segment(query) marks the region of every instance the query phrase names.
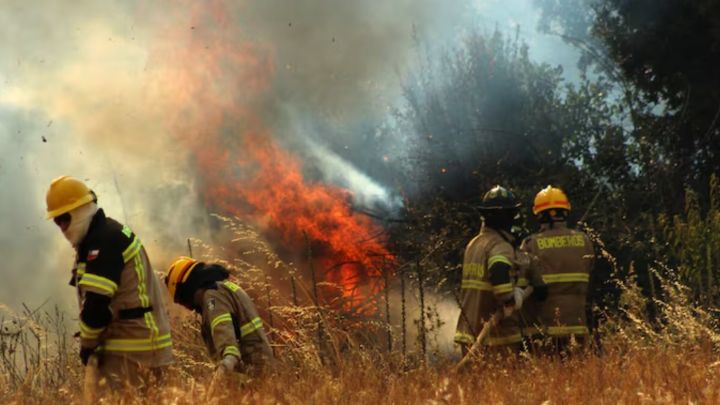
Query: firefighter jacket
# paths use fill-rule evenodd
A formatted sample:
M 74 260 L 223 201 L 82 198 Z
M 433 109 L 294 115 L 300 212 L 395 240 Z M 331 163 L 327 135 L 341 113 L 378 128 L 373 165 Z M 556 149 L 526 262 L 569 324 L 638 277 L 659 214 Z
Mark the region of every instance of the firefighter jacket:
M 528 285 L 524 273 L 528 262 L 522 253 L 517 252 L 513 246 L 513 237 L 508 233 L 483 226 L 479 234 L 467 245 L 464 256 L 460 300 L 461 311 L 458 321 L 454 342 L 461 344 L 471 345 L 479 334 L 485 323 L 508 299 L 512 294 L 513 289 L 518 283 Z M 502 318 L 497 326 L 492 329 L 488 337 L 483 343 L 489 346 L 498 346 L 522 342 L 517 313 L 514 312 L 511 316 Z
M 260 317 L 251 299 L 243 289 L 236 284 L 228 280 L 216 282 L 214 288 L 206 289 L 203 294 L 201 306 L 202 323 L 201 332 L 211 356 L 218 360 L 227 355 L 234 355 L 240 360 L 237 371 L 254 373 L 262 371 L 268 363 L 274 357 Z
M 586 302 L 590 277 L 594 254 L 592 243 L 585 233 L 568 228 L 565 224 L 556 222 L 551 225 L 543 224 L 540 231 L 524 240 L 521 249 L 540 260 L 543 281 L 548 285 L 547 299 L 543 302 L 528 302 L 523 308 L 523 314 L 528 323 L 539 326 L 540 333 L 551 336 L 583 335 L 588 333 L 586 318 Z
M 169 321 L 163 300 L 161 285 L 150 264 L 146 252 L 139 239 L 129 228 L 106 216 L 101 208 L 92 219 L 87 234 L 78 246 L 75 267 L 70 285 L 76 286 L 80 308 L 80 336 L 82 348 L 124 357 L 146 367 L 161 367 L 172 363 L 172 343 Z

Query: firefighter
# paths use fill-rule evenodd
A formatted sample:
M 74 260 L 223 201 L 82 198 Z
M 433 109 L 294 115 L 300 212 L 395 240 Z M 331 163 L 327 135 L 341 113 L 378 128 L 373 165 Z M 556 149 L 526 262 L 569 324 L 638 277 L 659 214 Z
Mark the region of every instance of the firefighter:
M 251 299 L 241 287 L 229 280 L 229 273 L 225 268 L 217 264 L 206 264 L 187 257 L 178 257 L 171 265 L 165 280 L 169 292 L 174 301 L 188 309 L 198 313 L 202 316 L 201 332 L 211 357 L 219 361 L 217 370 L 220 375 L 234 371 L 250 375 L 258 375 L 265 370 L 274 357 L 260 317 Z
M 87 365 L 91 356 L 97 357 L 99 374 L 115 386 L 125 382 L 135 385 L 141 384 L 143 379 L 151 374 L 158 376 L 164 368 L 173 362 L 169 321 L 163 301 L 162 287 L 150 264 L 147 254 L 140 240 L 129 228 L 106 216 L 102 208 L 98 208 L 96 195 L 81 181 L 68 176 L 62 176 L 52 181 L 46 196 L 48 219 L 53 219 L 77 253 L 70 283 L 76 288 L 80 310 L 79 320 L 80 356 L 83 365 Z
M 454 341 L 461 345 L 464 356 L 488 321 L 496 314 L 499 321 L 492 328 L 482 344 L 502 351 L 517 352 L 522 348 L 522 340 L 519 322 L 516 311 L 521 307 L 526 294 L 521 287 L 528 284 L 527 278 L 530 274 L 528 257 L 515 250 L 515 240 L 511 233 L 511 229 L 518 214 L 521 205 L 512 192 L 500 186 L 495 186 L 484 195 L 480 208 L 483 224 L 479 233 L 467 246 L 464 254 L 460 302 L 461 309 Z M 536 284 L 537 277 L 531 277 Z
M 524 314 L 528 322 L 539 327 L 535 338 L 541 335 L 550 338 L 545 348 L 555 353 L 565 353 L 572 341 L 581 347 L 586 343 L 589 332 L 586 317 L 588 289 L 594 255 L 594 248 L 588 236 L 583 232 L 568 228 L 567 223 L 568 215 L 571 209 L 571 205 L 565 193 L 559 188 L 548 186 L 536 194 L 532 211 L 540 223 L 540 230 L 523 241 L 521 250 L 537 257 L 541 264 L 542 277 L 548 288 L 548 297 L 543 303 L 532 303 L 524 308 Z

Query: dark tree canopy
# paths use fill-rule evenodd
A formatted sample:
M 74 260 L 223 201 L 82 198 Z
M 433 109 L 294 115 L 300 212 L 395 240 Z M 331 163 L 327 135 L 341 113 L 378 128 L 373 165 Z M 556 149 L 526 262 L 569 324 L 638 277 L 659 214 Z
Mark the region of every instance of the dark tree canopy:
M 572 43 L 577 39 L 581 42 L 585 61 L 591 61 L 622 87 L 628 110 L 632 111 L 631 121 L 633 128 L 628 136 L 638 147 L 638 168 L 647 176 L 663 177 L 676 193 L 681 192 L 687 187 L 702 187 L 708 183 L 710 174 L 720 171 L 720 67 L 720 2 L 713 0 L 585 0 L 573 2 L 568 0 L 536 0 L 543 12 L 542 28 L 559 33 Z M 682 208 L 674 205 L 674 211 Z M 673 191 L 663 187 L 663 191 Z
M 696 106 L 715 104 L 711 111 L 703 111 L 711 117 L 716 113 L 720 89 L 720 3 L 714 0 L 607 0 L 596 3 L 597 16 L 593 31 L 607 46 L 613 59 L 629 79 L 652 101 L 664 100 L 671 109 L 682 109 L 689 100 L 698 99 Z
M 564 132 L 560 126 L 562 105 L 558 90 L 561 80 L 561 69 L 533 63 L 529 60 L 526 47 L 516 42 L 507 41 L 498 32 L 488 37 L 475 33 L 466 38 L 463 47 L 448 54 L 437 64 L 423 68 L 406 82 L 405 94 L 408 105 L 404 118 L 411 126 L 416 134 L 415 166 L 426 189 L 441 193 L 451 200 L 466 200 L 476 198 L 486 189 L 497 183 L 507 183 L 516 186 L 530 185 L 538 175 L 553 171 L 567 164 L 561 155 Z
M 526 45 L 497 33 L 486 35 L 470 31 L 459 46 L 437 59 L 425 54 L 405 82 L 405 105 L 396 117 L 415 147 L 410 153 L 408 181 L 400 186 L 407 196 L 404 221 L 391 229 L 399 257 L 419 262 L 440 281 L 460 265 L 463 247 L 481 225 L 477 205 L 483 192 L 497 183 L 515 190 L 526 205 L 524 225 L 531 231 L 535 225 L 527 207 L 538 190 L 549 183 L 564 188 L 573 203 L 571 221 L 582 219 L 600 235 L 617 260 L 618 278 L 631 268 L 646 293 L 654 294 L 653 268 L 660 262 L 684 266 L 683 274 L 693 274 L 703 294 L 714 294 L 714 280 L 720 276 L 709 251 L 719 247 L 708 239 L 717 227 L 705 227 L 699 218 L 717 218 L 718 180 L 712 175 L 720 172 L 720 2 L 712 0 L 536 0 L 542 11 L 541 30 L 558 34 L 582 51 L 581 78 L 573 83 L 564 82 L 561 68 L 531 61 Z M 695 251 L 686 246 L 687 234 L 704 241 Z M 697 262 L 706 268 L 697 277 Z

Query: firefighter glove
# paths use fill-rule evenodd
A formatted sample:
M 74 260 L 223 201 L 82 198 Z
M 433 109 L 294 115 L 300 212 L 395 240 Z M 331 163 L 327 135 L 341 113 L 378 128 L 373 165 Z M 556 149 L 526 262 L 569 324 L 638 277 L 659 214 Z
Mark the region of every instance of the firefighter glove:
M 518 287 L 514 287 L 513 291 L 514 309 L 516 310 L 520 310 L 522 306 L 525 296 L 523 289 Z
M 79 355 L 83 366 L 86 366 L 91 355 L 95 352 L 95 348 L 83 347 L 80 349 L 80 353 Z
M 232 355 L 226 355 L 221 361 L 218 367 L 219 369 L 223 369 L 224 372 L 229 373 L 235 370 L 235 368 L 238 362 L 238 358 Z

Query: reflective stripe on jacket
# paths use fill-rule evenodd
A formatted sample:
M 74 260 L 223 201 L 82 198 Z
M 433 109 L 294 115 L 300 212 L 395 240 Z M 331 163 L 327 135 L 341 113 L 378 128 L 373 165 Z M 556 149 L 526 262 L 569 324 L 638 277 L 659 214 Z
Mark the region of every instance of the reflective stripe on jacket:
M 76 285 L 81 309 L 80 329 L 81 345 L 85 347 L 96 347 L 99 352 L 108 352 L 125 357 L 147 367 L 158 367 L 172 364 L 172 341 L 169 321 L 165 308 L 161 285 L 149 262 L 148 257 L 139 238 L 127 227 L 104 215 L 103 210 L 99 210 L 92 220 L 87 234 L 78 247 L 72 284 Z M 85 296 L 90 293 L 110 297 L 109 322 L 98 326 L 93 319 L 83 319 L 82 315 L 98 313 L 97 309 L 85 308 L 86 303 Z
M 228 280 L 216 282 L 215 288 L 208 289 L 204 292 L 201 305 L 202 323 L 202 334 L 211 356 L 218 360 L 227 355 L 233 355 L 242 360 L 241 367 L 252 367 L 259 372 L 273 356 L 263 324 L 251 299 L 242 288 Z
M 472 344 L 486 322 L 504 302 L 513 289 L 520 271 L 520 259 L 511 244 L 512 236 L 504 232 L 495 230 L 484 226 L 476 237 L 470 241 L 466 248 L 463 263 L 463 271 L 460 296 L 461 313 L 458 320 L 454 342 L 462 344 Z M 492 329 L 484 344 L 491 346 L 496 346 L 517 343 L 521 341 L 520 331 L 517 316 L 514 314 L 509 317 L 502 319 L 498 325 Z M 500 283 L 492 284 L 489 270 L 495 263 L 501 263 L 509 265 L 511 274 Z
M 553 336 L 583 335 L 588 333 L 586 318 L 586 303 L 594 253 L 593 245 L 585 233 L 568 228 L 564 223 L 554 223 L 552 227 L 545 223 L 539 232 L 527 238 L 520 248 L 537 257 L 541 264 L 543 281 L 548 285 L 548 296 L 545 302 L 528 302 L 523 308 L 524 317 L 531 323 L 540 325 L 541 333 Z

